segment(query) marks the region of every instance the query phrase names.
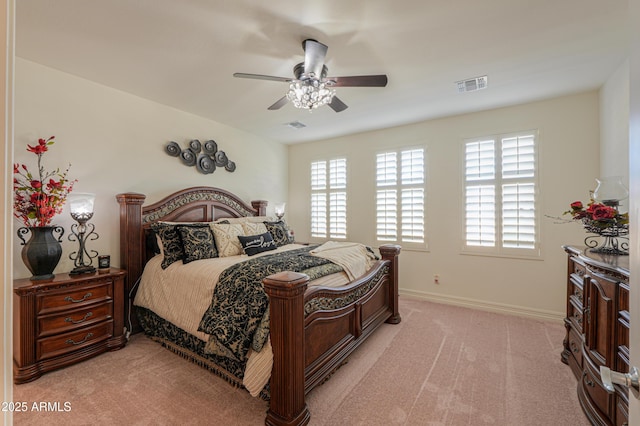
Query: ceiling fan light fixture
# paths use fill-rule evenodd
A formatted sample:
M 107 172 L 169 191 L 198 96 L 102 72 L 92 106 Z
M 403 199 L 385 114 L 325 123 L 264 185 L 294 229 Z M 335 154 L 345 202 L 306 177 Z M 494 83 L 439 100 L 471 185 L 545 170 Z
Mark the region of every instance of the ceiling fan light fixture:
M 335 89 L 329 88 L 324 82 L 317 80 L 310 79 L 306 80 L 296 80 L 292 81 L 286 96 L 295 107 L 301 109 L 307 109 L 310 111 L 321 106 L 329 104 L 332 100 L 336 93 Z

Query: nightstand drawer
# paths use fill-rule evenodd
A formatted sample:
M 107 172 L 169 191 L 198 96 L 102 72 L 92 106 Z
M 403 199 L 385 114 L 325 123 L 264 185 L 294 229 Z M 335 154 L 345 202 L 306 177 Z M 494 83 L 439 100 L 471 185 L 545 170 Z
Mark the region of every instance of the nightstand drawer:
M 52 280 L 34 281 L 26 278 L 14 280 L 14 297 L 13 304 L 14 312 L 13 379 L 15 384 L 25 383 L 36 379 L 44 373 L 74 364 L 107 351 L 118 350 L 126 345 L 125 326 L 124 322 L 125 300 L 124 286 L 126 275 L 126 271 L 111 267 L 108 271 L 83 274 L 74 276 L 65 273 L 57 274 Z
M 111 319 L 113 315 L 113 303 L 110 301 L 96 305 L 92 305 L 88 307 L 71 311 L 67 311 L 46 316 L 42 316 L 38 318 L 38 337 L 45 337 L 53 334 L 64 333 L 82 327 L 106 320 Z
M 60 291 L 53 291 L 37 296 L 37 314 L 40 315 L 77 308 L 98 302 L 111 300 L 114 297 L 112 293 L 113 289 L 112 281 L 108 280 L 96 284 L 94 283 L 88 283 L 84 285 Z
M 105 340 L 112 336 L 113 330 L 113 321 L 109 320 L 90 327 L 86 327 L 75 331 L 40 339 L 37 342 L 36 356 L 38 360 L 41 360 L 62 355 L 71 352 L 75 351 L 94 344 L 100 341 Z

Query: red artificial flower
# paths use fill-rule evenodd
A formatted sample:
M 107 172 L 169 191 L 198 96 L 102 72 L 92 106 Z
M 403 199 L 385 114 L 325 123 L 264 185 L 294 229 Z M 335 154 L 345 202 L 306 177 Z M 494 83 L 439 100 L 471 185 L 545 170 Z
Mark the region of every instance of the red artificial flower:
M 14 216 L 19 219 L 28 227 L 40 227 L 50 225 L 54 216 L 62 211 L 63 206 L 76 181 L 68 181 L 67 176 L 70 166 L 62 172 L 58 169 L 47 173 L 41 163 L 43 154 L 48 151 L 48 146 L 54 144 L 54 135 L 46 139 L 40 138 L 35 146 L 27 145 L 27 151 L 36 154 L 38 158 L 38 172 L 34 176 L 24 164 L 14 164 Z
M 616 211 L 613 207 L 602 205 L 600 205 L 594 208 L 592 216 L 594 220 L 601 220 L 612 219 L 616 216 Z
M 62 188 L 62 181 L 56 181 L 52 179 L 51 178 L 47 184 L 47 189 L 51 190 L 60 189 Z
M 32 152 L 38 155 L 41 155 L 49 150 L 47 146 L 53 144 L 53 140 L 56 136 L 51 136 L 50 138 L 46 140 L 41 138 L 38 140 L 38 144 L 34 147 L 29 145 L 27 145 L 27 151 Z
M 627 228 L 629 222 L 628 217 L 628 213 L 619 213 L 617 208 L 600 203 L 596 203 L 592 198 L 586 209 L 581 201 L 575 201 L 570 204 L 571 208 L 563 214 L 570 214 L 573 220 L 582 222 L 585 228 L 590 232 L 599 234 L 607 230 L 607 232 L 619 232 L 619 230 Z

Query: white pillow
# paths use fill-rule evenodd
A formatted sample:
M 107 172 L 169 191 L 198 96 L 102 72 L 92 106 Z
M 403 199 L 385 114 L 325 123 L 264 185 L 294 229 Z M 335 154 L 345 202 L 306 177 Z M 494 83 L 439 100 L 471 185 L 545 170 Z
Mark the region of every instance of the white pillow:
M 243 222 L 242 225 L 244 231 L 244 235 L 249 236 L 261 235 L 268 232 L 267 228 L 263 222 Z
M 242 224 L 238 223 L 230 224 L 212 223 L 209 225 L 213 232 L 216 246 L 218 250 L 218 257 L 225 257 L 243 254 L 243 248 L 237 236 L 245 236 L 244 230 Z

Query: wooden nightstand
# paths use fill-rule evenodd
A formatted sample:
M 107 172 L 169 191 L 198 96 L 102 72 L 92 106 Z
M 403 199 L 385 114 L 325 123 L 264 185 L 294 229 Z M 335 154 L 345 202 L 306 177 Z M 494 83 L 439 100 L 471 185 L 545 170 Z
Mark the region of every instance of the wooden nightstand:
M 38 379 L 43 373 L 79 362 L 88 358 L 109 350 L 116 350 L 124 347 L 127 341 L 124 332 L 124 290 L 125 270 L 112 268 L 107 272 L 102 272 L 73 276 L 58 273 L 52 281 L 31 281 L 27 279 L 14 280 L 14 383 L 19 384 Z

